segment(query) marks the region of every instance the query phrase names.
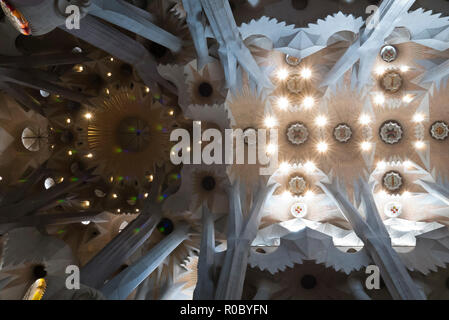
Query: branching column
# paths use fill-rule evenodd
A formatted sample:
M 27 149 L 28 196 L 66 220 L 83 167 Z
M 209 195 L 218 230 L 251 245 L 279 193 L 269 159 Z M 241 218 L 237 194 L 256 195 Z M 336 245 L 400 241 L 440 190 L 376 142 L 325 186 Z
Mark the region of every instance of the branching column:
M 162 209 L 158 206 L 152 206 L 143 212 L 124 229 L 81 269 L 81 282 L 93 288 L 101 288 L 104 284 L 105 280 L 117 270 L 151 235 L 154 229 L 160 221 L 162 217 Z
M 201 2 L 197 0 L 182 0 L 183 6 L 187 14 L 186 21 L 193 39 L 194 44 L 198 57 L 198 68 L 200 69 L 211 59 L 209 56 L 207 41 L 205 34 L 205 18 L 203 15 L 202 9 Z
M 245 45 L 242 39 L 233 16 L 228 0 L 199 0 L 210 24 L 210 27 L 219 45 L 218 51 L 225 73 L 226 79 L 230 88 L 236 89 L 237 83 L 237 61 L 241 66 L 249 75 L 252 80 L 260 87 L 268 87 L 272 84 L 269 79 L 262 72 L 250 51 Z
M 364 289 L 363 285 L 361 281 L 362 280 L 357 277 L 352 275 L 348 277 L 348 285 L 351 291 L 351 292 L 356 300 L 371 300 L 371 299 L 366 293 Z
M 416 183 L 426 190 L 427 192 L 442 201 L 446 204 L 449 205 L 449 190 L 440 185 L 435 183 L 422 180 L 418 180 Z
M 202 214 L 202 220 L 203 226 L 199 260 L 198 263 L 198 279 L 196 287 L 194 291 L 193 300 L 204 300 L 211 299 L 214 294 L 215 285 L 214 281 L 215 263 L 215 237 L 213 216 L 206 206 L 204 204 Z
M 95 217 L 101 213 L 97 211 L 87 211 L 85 212 L 69 212 L 46 214 L 35 215 L 18 218 L 6 218 L 0 217 L 0 235 L 4 234 L 11 230 L 16 228 L 27 227 L 37 227 L 53 225 L 58 225 L 76 223 L 84 221 L 91 221 L 98 222 Z
M 364 242 L 366 248 L 375 264 L 379 267 L 382 277 L 393 298 L 396 299 L 409 299 L 413 300 L 425 298 L 416 286 L 396 251 L 392 247 L 389 235 L 380 217 L 371 191 L 367 183 L 360 180 L 360 192 L 365 205 L 366 221 L 362 219 L 361 215 L 349 200 L 340 191 L 336 183 L 330 184 L 320 183 L 320 186 L 328 196 L 334 200 L 337 206 L 350 223 L 358 237 Z
M 108 282 L 102 287 L 101 291 L 107 299 L 118 300 L 126 299 L 138 285 L 142 283 L 183 241 L 188 238 L 189 225 L 181 223 L 175 227 L 175 230 L 135 263 L 124 270 L 118 275 Z
M 157 71 L 157 63 L 144 46 L 116 29 L 104 23 L 92 16 L 88 15 L 82 19 L 82 28 L 69 30 L 64 26 L 59 28 L 107 52 L 113 56 L 135 67 L 139 75 L 146 85 L 150 87 L 153 91 L 157 91 L 156 82 L 173 92 L 176 92 L 176 88 L 160 76 Z
M 262 210 L 267 200 L 273 193 L 277 185 L 267 185 L 261 182 L 258 188 L 254 194 L 253 204 L 246 219 L 243 216 L 242 205 L 240 197 L 240 184 L 238 181 L 233 187 L 230 193 L 230 212 L 228 226 L 227 248 L 225 258 L 219 279 L 215 294 L 215 299 L 220 300 L 236 300 L 241 299 L 246 272 L 249 252 L 251 244 L 256 236 L 262 215 Z

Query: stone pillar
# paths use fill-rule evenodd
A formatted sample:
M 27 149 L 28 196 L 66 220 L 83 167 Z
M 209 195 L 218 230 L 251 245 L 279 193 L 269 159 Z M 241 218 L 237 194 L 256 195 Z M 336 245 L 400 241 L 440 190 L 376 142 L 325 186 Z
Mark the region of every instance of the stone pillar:
M 214 259 L 215 255 L 215 239 L 213 215 L 211 214 L 206 205 L 203 205 L 202 218 L 203 227 L 198 266 L 198 279 L 196 287 L 194 291 L 193 300 L 206 300 L 213 299 L 215 286 L 214 281 L 215 263 Z
M 205 33 L 205 18 L 203 15 L 202 9 L 201 2 L 197 0 L 182 0 L 183 6 L 187 14 L 186 21 L 193 39 L 194 45 L 197 53 L 198 59 L 198 69 L 200 69 L 211 60 L 208 49 L 207 41 Z
M 0 56 L 0 66 L 3 66 L 19 68 L 33 68 L 49 66 L 65 65 L 76 64 L 87 62 L 91 60 L 91 59 L 81 53 L 56 53 L 54 54 L 38 54 L 30 56 Z
M 272 294 L 274 283 L 265 279 L 262 279 L 258 281 L 257 291 L 254 297 L 253 296 L 253 300 L 269 300 Z
M 114 273 L 151 235 L 154 229 L 160 221 L 162 217 L 162 211 L 160 206 L 152 206 L 144 210 L 136 219 L 131 222 L 111 241 L 95 256 L 81 269 L 81 282 L 93 288 L 101 288 L 108 277 Z
M 436 198 L 437 198 L 446 204 L 449 205 L 449 190 L 438 184 L 431 182 L 425 181 L 420 179 L 415 183 L 419 185 L 424 189 L 430 194 Z
M 416 286 L 396 251 L 391 247 L 391 240 L 378 212 L 371 190 L 366 182 L 360 181 L 359 185 L 362 199 L 365 205 L 366 222 L 361 216 L 357 210 L 349 200 L 342 193 L 335 182 L 331 184 L 319 183 L 324 192 L 332 199 L 340 210 L 350 223 L 358 237 L 363 241 L 368 252 L 373 261 L 379 268 L 383 279 L 389 291 L 394 299 L 413 300 L 418 300 L 425 299 L 421 292 Z
M 144 46 L 116 29 L 104 23 L 92 16 L 88 15 L 82 20 L 83 28 L 69 30 L 62 26 L 61 29 L 81 39 L 123 61 L 135 67 L 137 72 L 146 85 L 151 88 L 154 92 L 158 92 L 157 83 L 163 86 L 173 93 L 177 92 L 176 88 L 166 80 L 161 77 L 157 70 L 157 63 Z
M 262 211 L 266 201 L 273 193 L 277 185 L 267 185 L 260 180 L 258 188 L 254 193 L 253 203 L 245 220 L 243 217 L 242 207 L 246 207 L 246 203 L 242 203 L 240 197 L 240 182 L 235 183 L 230 192 L 230 210 L 228 226 L 227 249 L 215 293 L 215 299 L 220 300 L 237 300 L 241 299 L 246 272 L 250 247 L 257 233 L 262 215 Z
M 237 61 L 246 72 L 258 87 L 271 87 L 271 82 L 263 73 L 249 50 L 245 45 L 242 39 L 231 10 L 228 0 L 199 0 L 201 4 L 209 22 L 211 30 L 219 45 L 218 53 L 224 69 L 227 82 L 229 87 L 235 90 L 237 85 Z
M 0 207 L 0 216 L 12 218 L 20 218 L 34 213 L 48 204 L 54 201 L 68 193 L 72 190 L 77 187 L 90 178 L 90 171 L 86 171 L 82 177 L 75 181 L 68 181 L 68 180 L 58 184 L 51 188 L 42 192 L 21 199 L 13 203 L 8 203 L 5 205 Z
M 40 90 L 44 90 L 54 94 L 58 94 L 69 100 L 76 101 L 82 103 L 88 103 L 88 100 L 86 96 L 78 92 L 77 92 L 52 83 L 58 80 L 55 76 L 37 69 L 25 70 L 14 69 L 10 68 L 0 67 L 0 82 L 5 82 L 12 85 L 10 90 L 14 89 L 14 85 L 18 85 Z M 16 98 L 16 94 L 12 96 Z
M 189 225 L 180 223 L 182 224 L 175 226 L 175 230 L 135 263 L 124 270 L 118 275 L 104 285 L 100 290 L 107 299 L 116 300 L 123 300 L 127 298 L 137 286 L 143 282 L 184 240 L 188 238 Z
M 10 218 L 4 218 L 0 217 L 0 235 L 4 234 L 11 230 L 16 228 L 29 227 L 39 227 L 51 225 L 59 225 L 64 224 L 79 223 L 83 221 L 90 221 L 95 220 L 95 217 L 101 213 L 97 211 L 87 211 L 85 212 L 75 212 L 73 213 L 67 212 L 51 214 L 44 214 L 28 216 L 23 217 L 18 219 Z
M 116 0 L 93 0 L 93 3 L 90 8 L 89 14 L 100 18 L 126 30 L 130 31 L 158 44 L 168 48 L 176 53 L 182 49 L 182 43 L 181 39 L 162 29 L 150 22 L 148 18 L 149 14 L 145 11 L 124 1 Z
M 349 276 L 347 280 L 348 281 L 348 285 L 351 291 L 351 292 L 356 300 L 371 300 L 371 299 L 367 294 L 364 289 L 363 285 L 361 281 L 358 277 L 353 276 Z

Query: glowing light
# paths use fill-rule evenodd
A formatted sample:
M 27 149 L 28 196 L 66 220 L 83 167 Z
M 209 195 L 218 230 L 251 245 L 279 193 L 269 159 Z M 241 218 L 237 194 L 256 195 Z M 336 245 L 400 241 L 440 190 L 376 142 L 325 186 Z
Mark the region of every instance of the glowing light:
M 107 77 L 111 77 L 112 75 L 111 71 L 110 73 L 109 71 L 107 74 Z
M 90 153 L 85 156 L 88 158 L 93 158 L 93 154 L 91 153 Z
M 285 162 L 281 163 L 279 168 L 282 173 L 288 173 L 289 169 L 290 171 L 290 165 L 288 164 L 290 163 Z
M 288 70 L 284 68 L 280 69 L 279 69 L 277 73 L 277 78 L 282 81 L 286 79 L 287 79 L 287 78 L 289 74 Z
M 314 192 L 312 190 L 308 190 L 305 194 L 306 199 L 307 198 L 310 198 L 314 196 Z
M 267 154 L 271 155 L 275 153 L 276 151 L 276 146 L 274 144 L 270 144 L 268 145 L 266 150 Z
M 151 183 L 154 179 L 154 176 L 152 174 L 148 176 L 148 179 Z
M 90 201 L 86 201 L 88 200 L 84 201 L 83 201 L 82 205 L 85 207 L 89 207 L 90 205 Z
M 379 76 L 383 75 L 385 71 L 385 68 L 380 66 L 376 68 L 375 73 Z
M 266 127 L 268 128 L 272 128 L 273 127 L 276 125 L 277 121 L 274 117 L 268 116 L 270 117 L 265 118 L 264 122 Z
M 293 196 L 292 195 L 289 191 L 288 191 L 284 191 L 281 196 L 282 196 L 283 199 L 288 199 Z
M 324 116 L 318 116 L 315 120 L 316 125 L 320 127 L 322 127 L 326 125 L 327 123 L 328 122 L 326 117 Z
M 406 198 L 411 196 L 411 193 L 408 191 L 404 191 L 402 194 L 403 197 L 407 197 Z
M 69 156 L 72 156 L 73 154 L 72 150 L 69 150 L 68 153 Z
M 317 145 L 317 150 L 321 153 L 325 153 L 328 149 L 328 144 L 325 142 L 319 142 Z
M 67 118 L 66 121 L 67 124 L 70 124 L 71 123 L 71 119 L 69 118 Z
M 361 148 L 363 151 L 367 151 L 371 150 L 372 145 L 371 144 L 370 142 L 365 141 L 361 143 Z
M 364 125 L 368 125 L 371 121 L 371 119 L 369 115 L 363 114 L 362 114 L 359 119 L 360 124 Z
M 411 161 L 408 160 L 403 162 L 403 166 L 407 169 L 408 169 L 412 168 L 413 164 Z
M 144 198 L 148 198 L 149 194 L 147 193 L 145 193 L 144 196 Z
M 312 77 L 312 73 L 311 69 L 307 68 L 303 68 L 301 72 L 301 74 L 302 78 L 306 79 L 310 79 Z
M 380 105 L 384 104 L 385 103 L 385 99 L 384 95 L 380 94 L 377 94 L 374 98 L 374 100 L 375 104 Z
M 423 141 L 416 141 L 415 144 L 415 148 L 417 149 L 421 149 L 425 148 L 426 145 L 425 144 Z
M 306 162 L 304 166 L 307 172 L 309 173 L 313 173 L 316 169 L 316 167 L 314 163 L 310 161 Z
M 140 212 L 140 211 L 137 207 L 135 210 L 136 213 Z
M 174 115 L 174 111 L 172 110 L 170 110 L 169 113 L 170 116 L 173 116 Z
M 90 224 L 91 221 L 82 221 L 81 223 L 84 225 L 86 225 Z
M 3 179 L 2 175 L 1 177 L 0 175 L 0 181 L 4 180 Z
M 190 152 L 191 150 L 191 148 L 189 147 L 187 147 L 187 152 Z
M 150 88 L 149 87 L 145 87 L 146 94 L 147 93 L 151 92 L 150 91 Z
M 377 169 L 382 170 L 384 170 L 385 169 L 387 165 L 385 161 L 379 161 L 377 164 Z
M 303 102 L 304 107 L 308 109 L 309 108 L 313 107 L 313 106 L 315 103 L 315 101 L 313 97 L 306 97 Z
M 289 100 L 285 97 L 280 97 L 277 102 L 278 107 L 283 110 L 287 109 L 289 105 Z
M 114 60 L 113 56 L 112 58 L 111 56 L 110 61 L 113 62 Z
M 110 94 L 110 90 L 107 88 L 106 87 L 105 91 L 108 96 Z
M 88 113 L 85 114 L 84 117 L 89 120 L 90 119 L 92 118 L 92 114 L 88 112 Z
M 425 120 L 425 115 L 421 113 L 415 113 L 413 117 L 413 121 L 417 123 L 419 123 Z
M 81 65 L 76 65 L 74 68 L 75 71 L 79 73 L 84 71 L 84 67 Z
M 401 72 L 405 72 L 404 73 L 410 70 L 410 67 L 405 65 L 404 65 L 400 67 Z
M 121 209 L 117 209 L 117 212 L 120 213 L 121 211 Z
M 403 101 L 404 103 L 408 103 L 412 102 L 414 98 L 413 97 L 412 95 L 408 94 L 403 97 Z
M 115 199 L 119 198 L 118 197 L 118 195 L 114 193 L 113 195 L 112 193 L 112 197 Z

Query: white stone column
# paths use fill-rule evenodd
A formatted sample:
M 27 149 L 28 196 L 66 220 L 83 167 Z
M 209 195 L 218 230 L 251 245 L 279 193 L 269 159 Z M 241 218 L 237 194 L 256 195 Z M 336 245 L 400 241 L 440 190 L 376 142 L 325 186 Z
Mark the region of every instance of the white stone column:
M 420 179 L 415 182 L 419 185 L 424 189 L 430 194 L 436 198 L 440 200 L 446 204 L 449 205 L 449 190 L 438 184 L 431 182 L 425 181 Z
M 40 227 L 52 225 L 60 225 L 65 224 L 80 223 L 83 221 L 94 221 L 97 219 L 95 217 L 102 213 L 98 211 L 87 211 L 85 212 L 66 212 L 51 214 L 43 214 L 27 216 L 19 218 L 6 218 L 0 217 L 0 235 L 4 234 L 11 230 L 15 228 L 28 227 Z M 99 222 L 105 222 L 104 220 Z
M 371 299 L 365 291 L 362 281 L 358 277 L 354 276 L 349 276 L 347 280 L 348 286 L 350 288 L 351 292 L 356 300 L 371 300 Z
M 160 221 L 162 217 L 162 212 L 159 206 L 152 209 L 146 210 L 142 210 L 142 213 L 136 219 L 131 222 L 94 257 L 81 269 L 81 282 L 93 288 L 101 288 L 108 277 L 116 271 L 151 235 L 154 229 Z
M 181 223 L 175 226 L 175 230 L 135 263 L 124 270 L 118 275 L 104 285 L 100 290 L 107 299 L 116 300 L 123 300 L 127 298 L 137 286 L 143 282 L 184 240 L 188 238 L 189 225 Z
M 165 79 L 160 76 L 157 70 L 157 64 L 155 60 L 144 46 L 135 40 L 124 34 L 118 30 L 104 23 L 93 16 L 87 15 L 82 21 L 83 27 L 79 29 L 75 29 L 69 30 L 64 27 L 59 27 L 63 30 L 101 49 L 115 57 L 135 67 L 138 74 L 145 84 L 155 92 L 159 91 L 156 84 L 157 83 L 164 87 L 171 92 L 176 93 L 177 89 Z
M 245 45 L 242 39 L 231 10 L 228 0 L 199 0 L 201 4 L 209 22 L 211 30 L 219 45 L 218 53 L 224 69 L 227 82 L 229 87 L 235 90 L 237 85 L 237 61 L 248 74 L 251 80 L 259 87 L 271 87 L 270 81 L 261 70 L 250 51 Z
M 198 264 L 198 279 L 193 296 L 194 300 L 206 300 L 213 299 L 215 286 L 214 282 L 215 262 L 215 234 L 213 216 L 204 203 L 202 213 L 202 221 L 203 225 L 199 259 Z
M 275 284 L 265 279 L 262 279 L 258 281 L 257 291 L 254 297 L 253 296 L 253 300 L 269 300 L 272 294 L 273 288 Z
M 151 15 L 145 11 L 124 1 L 118 0 L 92 0 L 92 4 L 89 9 L 89 14 L 100 18 L 126 30 L 130 31 L 158 44 L 168 48 L 174 52 L 180 52 L 182 45 L 182 40 L 168 32 L 162 29 L 150 22 Z
M 332 199 L 343 214 L 351 224 L 358 237 L 363 241 L 368 252 L 374 262 L 379 268 L 383 279 L 389 291 L 394 299 L 415 300 L 425 299 L 421 292 L 416 286 L 396 251 L 391 247 L 391 240 L 378 212 L 371 190 L 366 182 L 360 180 L 360 192 L 365 205 L 366 222 L 361 216 L 355 207 L 339 189 L 337 183 L 329 184 L 320 183 L 319 185 L 328 196 Z
M 246 207 L 246 203 L 241 203 L 240 192 L 240 181 L 234 184 L 230 193 L 230 211 L 228 225 L 227 247 L 215 294 L 215 299 L 220 300 L 237 300 L 241 299 L 246 274 L 249 252 L 251 244 L 256 236 L 266 201 L 273 193 L 277 185 L 267 185 L 260 180 L 258 188 L 254 193 L 253 204 L 245 220 L 243 217 L 242 207 Z
M 205 18 L 203 15 L 201 3 L 199 0 L 182 0 L 182 3 L 187 15 L 186 17 L 186 21 L 190 31 L 198 57 L 198 69 L 200 69 L 211 60 L 209 53 L 205 31 Z

